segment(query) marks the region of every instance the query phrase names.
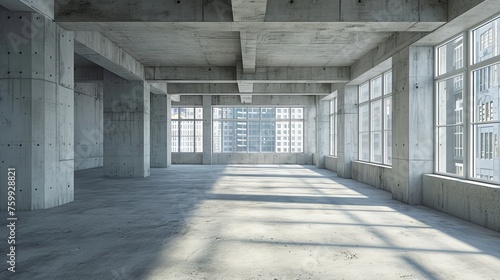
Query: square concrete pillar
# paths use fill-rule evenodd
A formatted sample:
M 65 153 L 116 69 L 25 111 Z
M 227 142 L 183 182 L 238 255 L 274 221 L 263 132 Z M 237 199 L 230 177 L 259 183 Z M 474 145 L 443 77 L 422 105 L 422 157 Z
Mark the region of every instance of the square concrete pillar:
M 106 70 L 104 73 L 104 175 L 110 177 L 146 177 L 150 175 L 150 88 L 148 83 L 144 81 L 128 81 Z
M 329 110 L 330 104 L 329 100 L 324 102 L 320 96 L 316 96 L 316 104 L 317 108 L 316 113 L 316 133 L 317 137 L 315 165 L 319 168 L 325 169 L 325 156 L 329 155 L 330 124 L 329 121 Z
M 73 76 L 74 60 L 74 48 L 73 33 L 63 30 L 50 20 L 36 13 L 1 11 L 0 16 L 0 171 L 0 209 L 5 210 L 7 206 L 7 168 L 16 168 L 16 210 L 34 210 L 50 208 L 71 202 L 74 198 L 74 80 Z
M 212 132 L 212 96 L 208 95 L 204 95 L 203 98 L 203 165 L 212 165 L 212 147 L 213 143 Z
M 410 204 L 421 204 L 422 198 L 422 175 L 433 172 L 434 139 L 433 116 L 434 100 L 433 71 L 434 59 L 432 47 L 410 47 L 402 50 L 393 57 L 393 149 L 393 167 L 394 184 L 392 188 L 392 195 L 394 199 Z
M 151 131 L 150 129 L 151 137 L 151 168 L 166 168 L 171 166 L 171 156 L 169 156 L 171 149 L 170 125 L 171 103 L 169 96 L 165 95 L 161 95 L 151 94 Z
M 337 111 L 338 121 L 337 125 L 338 129 L 338 144 L 337 158 L 338 162 L 337 171 L 337 176 L 344 178 L 351 178 L 351 162 L 358 160 L 358 86 L 342 86 L 344 87 L 339 87 L 337 95 L 338 105 Z

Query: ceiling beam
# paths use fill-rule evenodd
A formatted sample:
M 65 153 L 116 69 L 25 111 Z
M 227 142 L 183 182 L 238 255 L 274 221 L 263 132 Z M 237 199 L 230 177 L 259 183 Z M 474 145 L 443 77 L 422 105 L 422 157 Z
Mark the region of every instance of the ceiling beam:
M 11 11 L 15 11 L 34 12 L 41 14 L 48 18 L 52 20 L 54 19 L 54 0 L 38 0 L 34 1 L 24 0 L 0 0 L 0 5 L 6 8 Z
M 331 84 L 253 84 L 253 91 L 251 95 L 327 95 L 331 93 Z M 216 84 L 212 83 L 208 84 L 202 84 L 196 83 L 194 84 L 167 84 L 167 90 L 169 94 L 180 95 L 250 95 L 245 93 L 241 94 L 238 84 Z
M 365 0 L 361 1 L 343 0 L 288 1 L 288 0 L 273 1 L 261 0 L 208 0 L 204 1 L 196 0 L 168 1 L 146 0 L 142 1 L 132 0 L 121 0 L 119 6 L 112 0 L 67 0 L 55 2 L 55 19 L 59 22 L 207 22 L 299 22 L 438 22 L 446 22 L 448 18 L 448 1 L 424 0 L 391 1 L 383 0 Z
M 169 32 L 229 32 L 256 31 L 279 32 L 298 32 L 319 31 L 342 32 L 430 32 L 446 23 L 445 21 L 427 22 L 405 21 L 395 21 L 391 22 L 385 21 L 341 22 L 307 22 L 303 21 L 299 22 L 206 22 L 202 23 L 194 22 L 106 22 L 100 21 L 88 22 L 83 20 L 76 22 L 65 22 L 59 21 L 58 24 L 67 30 L 76 31 L 123 32 L 140 33 L 145 31 L 162 33 Z
M 257 67 L 255 73 L 251 74 L 246 74 L 242 72 L 240 67 L 145 67 L 145 77 L 147 81 L 152 82 L 183 83 L 236 83 L 240 82 L 259 83 L 344 83 L 350 81 L 350 67 Z
M 137 60 L 110 40 L 98 32 L 94 32 L 76 31 L 75 34 L 75 52 L 92 62 L 125 79 L 130 80 L 144 80 L 144 66 Z
M 267 0 L 254 0 L 250 1 L 246 0 L 231 0 L 233 15 L 233 20 L 241 22 L 250 21 L 264 21 L 266 16 Z
M 256 69 L 257 49 L 257 39 L 258 33 L 254 31 L 240 31 L 240 37 L 242 57 L 243 73 L 254 73 Z

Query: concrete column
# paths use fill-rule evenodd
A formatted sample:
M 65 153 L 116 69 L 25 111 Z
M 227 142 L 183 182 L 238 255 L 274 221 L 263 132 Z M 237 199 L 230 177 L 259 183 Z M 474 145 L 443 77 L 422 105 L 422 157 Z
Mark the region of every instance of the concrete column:
M 316 104 L 317 108 L 316 113 L 316 132 L 317 138 L 316 153 L 315 165 L 319 168 L 325 169 L 325 156 L 329 155 L 329 139 L 330 135 L 329 114 L 329 109 L 330 105 L 329 101 L 323 101 L 320 96 L 316 96 Z
M 75 141 L 75 171 L 101 167 L 103 166 L 103 83 L 75 83 L 75 127 L 74 131 Z
M 305 118 L 304 143 L 305 143 L 304 150 L 305 154 L 310 156 L 311 159 L 307 161 L 309 161 L 311 165 L 315 165 L 317 156 L 316 153 L 317 153 L 316 124 L 316 119 L 317 115 L 316 113 L 317 109 L 314 101 L 312 101 L 310 105 L 305 107 Z
M 161 95 L 151 94 L 151 131 L 150 129 L 151 137 L 151 168 L 166 168 L 171 165 L 171 161 L 169 161 L 169 147 L 171 138 L 167 137 L 170 135 L 168 131 L 170 127 L 169 122 L 169 116 L 171 112 L 169 104 L 170 102 L 168 95 Z
M 203 95 L 203 117 L 204 121 L 203 126 L 203 154 L 203 165 L 212 165 L 212 147 L 213 143 L 212 132 L 212 96 L 208 95 Z
M 395 182 L 392 188 L 392 195 L 394 199 L 410 204 L 421 204 L 422 196 L 422 174 L 433 173 L 433 153 L 434 149 L 433 111 L 434 98 L 433 89 L 433 47 L 410 47 L 402 50 L 393 57 L 393 86 L 394 90 L 393 101 L 393 174 Z
M 346 86 L 338 88 L 338 106 L 337 110 L 338 122 L 338 153 L 337 161 L 338 159 L 337 176 L 344 178 L 351 178 L 351 162 L 358 159 L 358 90 L 357 86 Z
M 150 175 L 150 87 L 148 83 L 144 81 L 128 81 L 106 70 L 104 73 L 104 172 L 105 176 L 114 177 L 146 177 Z
M 45 17 L 34 13 L 2 11 L 0 15 L 0 132 L 0 208 L 4 211 L 7 207 L 7 168 L 16 168 L 16 210 L 34 210 L 50 208 L 74 201 L 74 79 L 73 75 L 74 61 L 74 40 L 72 32 L 67 32 Z

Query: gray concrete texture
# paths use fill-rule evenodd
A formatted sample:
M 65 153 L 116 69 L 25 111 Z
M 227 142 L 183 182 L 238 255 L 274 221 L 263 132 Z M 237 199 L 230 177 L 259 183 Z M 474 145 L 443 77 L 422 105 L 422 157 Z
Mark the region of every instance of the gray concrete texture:
M 75 141 L 75 171 L 99 167 L 103 167 L 103 133 L 104 129 L 103 106 L 103 83 L 77 83 L 75 86 L 75 124 L 74 129 Z
M 119 179 L 102 177 L 102 168 L 76 172 L 75 202 L 56 208 L 32 212 L 21 212 L 18 231 L 19 264 L 18 273 L 13 275 L 4 270 L 0 272 L 1 279 L 221 279 L 496 279 L 500 273 L 500 234 L 422 206 L 411 206 L 392 200 L 388 193 L 354 181 L 340 178 L 334 173 L 311 166 L 256 166 L 252 165 L 224 166 L 178 166 L 165 169 L 154 169 L 148 178 Z M 2 218 L 0 222 L 0 232 L 5 236 L 5 222 Z
M 0 141 L 0 169 L 5 170 L 10 167 L 16 167 L 18 174 L 17 210 L 33 210 L 49 208 L 73 201 L 74 141 L 74 95 L 73 62 L 74 44 L 73 33 L 65 31 L 48 19 L 40 15 L 26 12 L 5 12 L 0 12 L 0 86 L 0 129 L 3 133 Z M 7 193 L 7 172 L 0 172 L 0 201 L 6 201 Z M 0 209 L 7 209 L 7 203 L 2 203 Z
M 108 71 L 104 71 L 104 123 L 105 127 L 104 134 L 104 172 L 106 176 L 115 177 L 147 177 L 150 173 L 150 128 L 150 89 L 149 84 L 143 81 L 128 81 Z

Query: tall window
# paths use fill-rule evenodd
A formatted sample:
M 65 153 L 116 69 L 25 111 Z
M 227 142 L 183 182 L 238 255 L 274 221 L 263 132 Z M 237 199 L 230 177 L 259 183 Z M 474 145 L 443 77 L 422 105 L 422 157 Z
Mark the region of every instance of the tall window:
M 437 149 L 436 172 L 449 174 L 470 179 L 477 179 L 500 183 L 500 164 L 498 139 L 500 132 L 500 120 L 498 112 L 500 101 L 500 87 L 499 82 L 500 54 L 499 50 L 500 42 L 500 19 L 497 18 L 438 46 L 436 50 L 437 68 L 436 85 L 437 109 L 436 128 Z M 460 49 L 464 58 L 463 66 L 457 69 L 457 57 Z M 468 45 L 472 46 L 471 57 L 466 56 L 467 50 Z M 453 58 L 447 53 L 454 53 Z
M 218 107 L 213 109 L 213 153 L 220 153 L 302 153 L 304 149 L 304 108 L 292 108 L 270 107 L 263 108 L 253 107 Z
M 359 160 L 389 165 L 392 165 L 392 72 L 389 71 L 359 86 Z
M 171 119 L 172 117 L 171 126 L 172 150 L 173 153 L 184 153 L 203 152 L 203 108 L 172 108 L 171 113 Z
M 337 123 L 337 110 L 338 102 L 337 97 L 334 97 L 330 102 L 330 155 L 335 156 L 337 156 L 337 136 L 338 132 Z

